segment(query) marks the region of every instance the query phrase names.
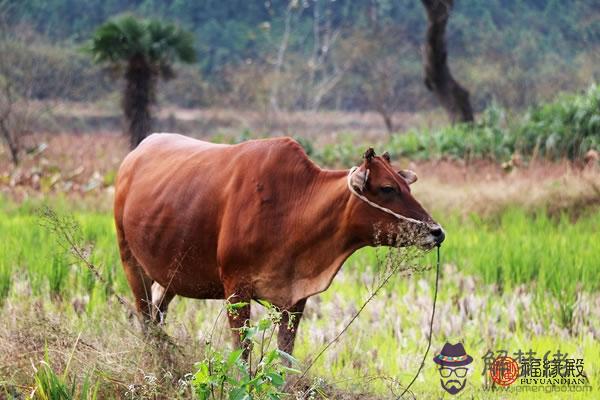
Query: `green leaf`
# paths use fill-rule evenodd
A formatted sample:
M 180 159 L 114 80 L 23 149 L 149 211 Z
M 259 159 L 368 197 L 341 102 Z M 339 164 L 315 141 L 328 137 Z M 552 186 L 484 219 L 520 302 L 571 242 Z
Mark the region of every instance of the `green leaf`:
M 270 378 L 270 379 L 274 386 L 281 387 L 285 382 L 283 376 L 275 372 L 270 372 L 265 375 Z
M 273 305 L 269 302 L 266 300 L 258 299 L 260 300 L 257 300 L 258 303 L 269 309 L 273 307 Z
M 239 302 L 235 303 L 231 303 L 227 304 L 227 308 L 231 310 L 237 310 L 242 308 L 248 305 L 250 303 L 246 302 Z
M 238 349 L 232 352 L 231 352 L 227 360 L 226 365 L 227 369 L 230 369 L 240 358 L 243 352 L 243 349 Z
M 204 384 L 209 382 L 210 378 L 210 375 L 208 367 L 206 363 L 202 362 L 203 363 L 198 363 L 198 370 L 194 375 L 192 381 L 193 384 L 198 385 Z
M 241 387 L 237 387 L 239 388 L 233 388 L 229 393 L 229 400 L 241 400 L 250 399 L 250 397 L 247 392 L 245 388 Z
M 278 355 L 277 351 L 275 350 L 270 350 L 266 355 L 264 361 L 264 363 L 268 365 L 272 363 Z
M 288 361 L 292 364 L 294 365 L 298 365 L 299 364 L 298 360 L 289 354 L 285 352 L 278 349 L 276 349 L 277 353 L 283 360 L 287 360 Z
M 272 325 L 272 321 L 269 319 L 264 318 L 260 320 L 258 324 L 258 330 L 260 331 L 264 331 L 269 329 Z
M 258 331 L 258 328 L 256 326 L 252 327 L 242 328 L 241 334 L 241 338 L 243 342 L 244 341 L 251 339 L 255 336 Z
M 284 371 L 290 373 L 298 374 L 302 373 L 302 371 L 298 369 L 281 366 L 283 367 L 279 367 Z

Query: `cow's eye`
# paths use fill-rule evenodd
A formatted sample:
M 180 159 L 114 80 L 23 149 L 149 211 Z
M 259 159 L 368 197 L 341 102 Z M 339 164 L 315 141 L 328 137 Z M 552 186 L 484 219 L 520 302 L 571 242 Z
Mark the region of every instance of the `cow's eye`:
M 380 188 L 381 192 L 386 193 L 390 193 L 394 192 L 394 188 L 391 186 L 383 186 Z

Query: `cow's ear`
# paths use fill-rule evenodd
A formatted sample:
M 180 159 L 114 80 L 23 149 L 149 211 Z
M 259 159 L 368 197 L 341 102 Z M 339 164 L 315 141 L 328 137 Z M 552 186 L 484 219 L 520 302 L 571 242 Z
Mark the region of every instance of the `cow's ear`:
M 369 169 L 368 169 L 362 167 L 357 169 L 352 173 L 351 180 L 352 187 L 356 190 L 360 192 L 364 191 L 369 175 Z
M 376 156 L 375 152 L 373 148 L 368 148 L 363 157 L 367 163 L 371 162 L 372 159 Z
M 382 154 L 382 158 L 383 158 L 389 163 L 391 162 L 391 158 L 389 153 L 387 151 Z
M 404 178 L 404 179 L 409 185 L 417 181 L 418 177 L 417 177 L 416 173 L 410 170 L 401 170 L 397 172 Z

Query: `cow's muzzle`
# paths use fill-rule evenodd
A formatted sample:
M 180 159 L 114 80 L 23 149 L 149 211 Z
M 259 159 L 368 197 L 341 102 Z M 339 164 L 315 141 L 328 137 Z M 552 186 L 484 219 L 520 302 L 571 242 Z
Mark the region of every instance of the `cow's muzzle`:
M 441 226 L 436 224 L 435 226 L 430 227 L 430 234 L 432 237 L 435 244 L 435 245 L 439 246 L 445 239 L 445 232 Z

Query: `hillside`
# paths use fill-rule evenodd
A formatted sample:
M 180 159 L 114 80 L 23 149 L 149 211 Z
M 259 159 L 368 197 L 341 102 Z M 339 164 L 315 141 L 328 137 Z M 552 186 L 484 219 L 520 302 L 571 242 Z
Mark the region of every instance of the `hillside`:
M 275 90 L 282 94 L 278 96 L 279 107 L 286 109 L 321 109 L 368 110 L 374 108 L 368 94 L 374 84 L 393 87 L 399 111 L 414 111 L 428 109 L 437 105 L 422 84 L 420 49 L 426 26 L 426 20 L 422 5 L 415 1 L 334 1 L 322 0 L 300 1 L 198 1 L 139 0 L 121 1 L 26 0 L 15 3 L 5 2 L 0 8 L 11 40 L 25 43 L 26 50 L 70 78 L 68 92 L 37 86 L 38 98 L 57 97 L 93 101 L 108 97 L 118 88 L 107 84 L 107 77 L 78 50 L 90 37 L 96 27 L 110 17 L 125 13 L 175 22 L 194 33 L 199 64 L 180 71 L 180 78 L 161 89 L 161 95 L 166 102 L 188 107 L 223 105 L 239 108 L 261 108 L 271 101 Z M 579 90 L 600 79 L 600 9 L 595 2 L 581 2 L 502 0 L 457 0 L 450 20 L 447 38 L 453 72 L 471 91 L 475 108 L 480 111 L 494 101 L 507 108 L 521 108 L 543 100 L 551 100 L 557 91 Z M 381 66 L 388 70 L 390 76 L 380 76 L 374 73 Z

